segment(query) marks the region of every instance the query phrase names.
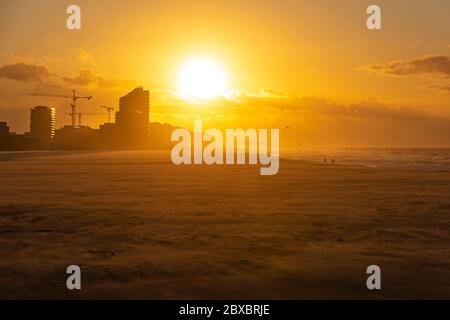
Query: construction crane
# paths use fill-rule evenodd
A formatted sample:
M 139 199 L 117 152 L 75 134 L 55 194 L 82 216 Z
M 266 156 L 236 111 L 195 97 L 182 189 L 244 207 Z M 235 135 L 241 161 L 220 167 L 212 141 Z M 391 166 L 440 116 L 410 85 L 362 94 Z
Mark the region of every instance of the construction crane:
M 114 110 L 114 107 L 106 106 L 107 105 L 102 105 L 101 107 L 107 110 L 108 114 L 108 122 L 111 123 L 111 112 L 115 111 Z
M 90 116 L 99 115 L 106 115 L 106 113 L 75 113 L 75 116 L 78 116 L 78 123 L 80 128 L 82 125 L 82 116 L 86 115 Z M 72 116 L 72 113 L 67 114 L 71 116 Z
M 76 125 L 76 115 L 77 117 L 76 108 L 76 101 L 79 99 L 85 99 L 89 100 L 92 99 L 92 96 L 77 96 L 75 90 L 72 90 L 72 95 L 67 95 L 49 94 L 35 93 L 31 93 L 28 95 L 36 96 L 57 97 L 65 98 L 68 99 L 72 99 L 71 106 L 71 111 L 70 115 L 72 120 L 72 126 L 75 127 Z

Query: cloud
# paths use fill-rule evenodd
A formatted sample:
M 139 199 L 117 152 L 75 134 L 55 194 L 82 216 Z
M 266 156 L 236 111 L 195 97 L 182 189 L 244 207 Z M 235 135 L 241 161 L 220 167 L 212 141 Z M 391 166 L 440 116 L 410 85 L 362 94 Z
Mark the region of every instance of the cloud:
M 432 84 L 427 86 L 426 87 L 426 88 L 433 89 L 440 91 L 440 92 L 450 94 L 450 85 L 444 85 Z
M 24 63 L 14 63 L 16 64 L 11 64 L 0 67 L 0 77 L 12 80 L 27 82 L 41 82 L 50 78 L 52 75 L 46 67 L 42 66 L 33 65 Z
M 75 48 L 77 49 L 72 49 L 62 55 L 56 55 L 40 50 L 31 53 L 21 54 L 14 53 L 4 50 L 0 50 L 0 61 L 5 64 L 24 63 L 31 65 L 36 65 L 51 66 L 55 69 L 65 69 L 69 65 L 76 69 L 82 69 L 90 67 L 94 65 L 96 60 L 89 50 L 82 48 Z
M 156 114 L 161 117 L 168 116 L 176 117 L 190 115 L 194 116 L 201 114 L 206 117 L 214 117 L 218 119 L 243 119 L 250 124 L 255 118 L 266 119 L 270 121 L 283 121 L 291 119 L 317 119 L 321 118 L 336 119 L 360 119 L 406 121 L 422 121 L 449 120 L 445 118 L 438 118 L 418 109 L 385 105 L 373 99 L 352 104 L 344 104 L 331 101 L 320 97 L 302 96 L 269 88 L 264 88 L 256 92 L 244 91 L 235 91 L 224 97 L 208 102 L 208 108 L 200 108 L 187 104 L 179 99 L 171 92 L 169 84 L 153 84 L 150 88 L 152 92 L 152 98 L 156 108 Z M 15 80 L 27 84 L 26 91 L 39 92 L 66 92 L 70 89 L 75 89 L 83 91 L 94 92 L 98 95 L 112 96 L 113 90 L 115 96 L 136 86 L 138 82 L 128 79 L 107 77 L 96 73 L 88 69 L 81 70 L 72 75 L 59 75 L 50 71 L 47 67 L 23 63 L 5 65 L 0 67 L 0 77 L 7 79 L 2 81 Z M 434 89 L 450 92 L 450 88 L 442 84 L 435 84 L 427 87 Z
M 71 52 L 72 55 L 75 55 L 78 60 L 85 62 L 93 63 L 94 62 L 94 58 L 90 52 L 87 50 L 82 48 Z
M 100 75 L 96 74 L 90 70 L 84 69 L 86 70 L 80 70 L 75 76 L 71 77 L 62 77 L 61 79 L 68 84 L 82 87 L 105 88 L 129 88 L 137 85 L 136 81 L 128 79 L 114 78 L 106 78 Z
M 333 119 L 337 121 L 345 119 L 363 119 L 382 122 L 386 120 L 393 121 L 408 121 L 421 122 L 450 120 L 444 116 L 439 116 L 426 112 L 426 108 L 416 108 L 408 106 L 396 106 L 384 104 L 374 99 L 368 99 L 357 103 L 349 104 L 338 103 L 323 98 L 311 96 L 301 96 L 279 92 L 275 94 L 268 94 L 265 90 L 253 93 L 244 91 L 235 92 L 233 96 L 218 99 L 208 102 L 206 108 L 196 108 L 192 112 L 206 117 L 213 114 L 218 118 L 244 118 L 250 122 L 257 118 L 264 118 L 270 121 L 280 119 L 315 119 L 324 118 Z M 159 114 L 184 114 L 189 112 L 190 107 L 182 102 L 175 104 L 169 101 L 157 102 Z
M 389 106 L 382 103 L 373 98 L 353 104 L 340 104 L 318 97 L 288 95 L 280 92 L 275 95 L 255 94 L 243 93 L 239 96 L 224 100 L 223 103 L 226 108 L 231 108 L 234 113 L 247 113 L 264 112 L 276 114 L 282 114 L 295 117 L 314 116 L 348 117 L 359 118 L 382 119 L 417 121 L 428 121 L 442 119 L 411 107 L 397 106 Z
M 137 85 L 136 81 L 128 79 L 116 78 L 108 78 L 101 75 L 97 74 L 90 70 L 86 69 L 78 71 L 74 76 L 61 76 L 55 73 L 50 72 L 48 68 L 44 66 L 25 63 L 21 61 L 21 63 L 8 64 L 0 67 L 0 78 L 19 81 L 26 83 L 31 83 L 43 85 L 47 87 L 61 87 L 69 85 L 89 89 L 102 89 L 131 88 Z
M 450 78 L 450 57 L 442 55 L 432 55 L 418 58 L 406 61 L 397 61 L 386 63 L 371 64 L 360 67 L 359 70 L 370 72 L 374 72 L 380 74 L 398 76 L 430 76 L 436 78 Z

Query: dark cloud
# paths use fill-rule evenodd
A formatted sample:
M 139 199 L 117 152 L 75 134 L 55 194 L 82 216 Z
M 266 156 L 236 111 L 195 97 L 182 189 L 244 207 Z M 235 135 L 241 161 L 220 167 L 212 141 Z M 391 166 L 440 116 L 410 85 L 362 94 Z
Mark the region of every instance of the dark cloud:
M 61 76 L 51 72 L 46 67 L 23 63 L 7 64 L 0 67 L 0 78 L 3 78 L 28 83 L 33 83 L 36 85 L 42 85 L 48 87 L 63 87 L 69 85 L 89 89 L 100 89 L 131 88 L 137 85 L 136 81 L 127 79 L 115 78 L 109 78 L 96 74 L 90 70 L 80 70 L 73 76 Z
M 11 64 L 0 67 L 0 77 L 12 80 L 20 81 L 25 82 L 41 82 L 51 77 L 51 74 L 47 68 L 43 66 L 39 66 L 23 63 L 17 63 L 15 64 Z
M 227 98 L 220 98 L 212 102 L 213 108 L 204 108 L 205 112 L 210 113 L 212 109 L 218 116 L 229 117 L 246 117 L 250 119 L 254 118 L 255 114 L 263 114 L 269 119 L 287 117 L 299 118 L 306 117 L 318 117 L 380 119 L 418 121 L 449 120 L 445 118 L 438 118 L 418 109 L 407 107 L 396 107 L 385 105 L 373 99 L 354 104 L 346 104 L 338 103 L 317 97 L 299 96 L 268 88 L 264 88 L 258 92 L 237 91 Z M 66 92 L 68 88 L 77 88 L 91 92 L 112 89 L 129 89 L 137 85 L 136 81 L 118 78 L 108 78 L 87 69 L 81 70 L 72 76 L 60 76 L 51 72 L 45 67 L 20 63 L 0 66 L 0 77 L 31 83 L 35 92 Z M 161 89 L 155 84 L 152 89 L 153 96 L 159 105 L 165 105 L 160 110 L 160 114 L 184 114 L 186 109 L 185 103 L 176 99 L 169 89 Z M 440 59 L 433 59 L 429 57 L 415 60 L 402 64 L 408 64 L 410 69 L 414 68 L 418 70 L 445 73 L 445 63 Z M 443 91 L 450 92 L 450 85 L 437 83 L 426 87 Z M 389 69 L 400 70 L 399 66 L 402 62 L 395 65 L 391 63 Z M 378 66 L 379 71 L 387 68 Z M 450 76 L 450 69 L 447 74 Z
M 67 83 L 73 85 L 85 87 L 92 86 L 103 88 L 126 88 L 136 86 L 136 81 L 127 79 L 113 78 L 109 79 L 102 76 L 94 73 L 90 70 L 80 70 L 75 76 L 71 77 L 62 77 L 62 80 Z
M 374 119 L 384 119 L 404 121 L 423 121 L 448 120 L 441 117 L 434 116 L 415 108 L 398 106 L 389 106 L 379 102 L 375 99 L 370 99 L 354 104 L 339 104 L 322 98 L 305 96 L 301 97 L 284 95 L 268 97 L 266 96 L 250 96 L 245 94 L 235 99 L 223 102 L 225 108 L 231 108 L 232 112 L 237 114 L 242 113 L 260 113 L 264 112 L 276 114 L 282 114 L 293 117 L 316 116 L 343 117 Z
M 450 94 L 450 85 L 442 85 L 432 84 L 427 86 L 426 87 L 426 88 L 438 90 L 444 93 L 446 93 Z
M 96 81 L 96 76 L 89 70 L 80 70 L 77 75 L 73 77 L 62 77 L 62 81 L 63 80 L 69 84 L 73 85 L 82 86 L 87 86 L 91 84 Z
M 379 73 L 380 74 L 401 76 L 424 75 L 442 78 L 450 78 L 450 56 L 435 55 L 433 56 L 427 56 L 414 59 L 407 61 L 396 61 L 387 63 L 372 64 L 360 67 L 360 70 Z
M 350 115 L 362 117 L 369 119 L 384 119 L 404 121 L 426 121 L 445 120 L 449 120 L 443 118 L 432 115 L 411 107 L 398 106 L 396 107 L 383 104 L 374 99 L 370 99 L 356 104 L 352 104 L 347 107 L 346 108 L 349 114 Z

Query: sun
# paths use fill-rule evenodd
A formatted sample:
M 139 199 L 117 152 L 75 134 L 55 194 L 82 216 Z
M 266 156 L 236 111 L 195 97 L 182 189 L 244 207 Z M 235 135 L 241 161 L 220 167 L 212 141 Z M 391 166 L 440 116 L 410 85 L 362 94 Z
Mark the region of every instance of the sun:
M 194 101 L 211 99 L 225 94 L 227 90 L 227 76 L 223 68 L 212 60 L 207 58 L 195 58 L 188 61 L 179 71 L 176 79 L 177 89 L 177 93 L 183 100 Z

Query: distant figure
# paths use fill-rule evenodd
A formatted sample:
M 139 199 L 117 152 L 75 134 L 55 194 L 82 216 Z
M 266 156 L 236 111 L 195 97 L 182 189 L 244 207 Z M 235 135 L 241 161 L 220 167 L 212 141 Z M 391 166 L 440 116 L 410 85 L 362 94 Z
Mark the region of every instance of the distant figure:
M 327 158 L 324 158 L 323 160 L 325 165 L 327 162 Z
M 335 164 L 335 159 L 333 158 L 332 160 L 332 164 Z

